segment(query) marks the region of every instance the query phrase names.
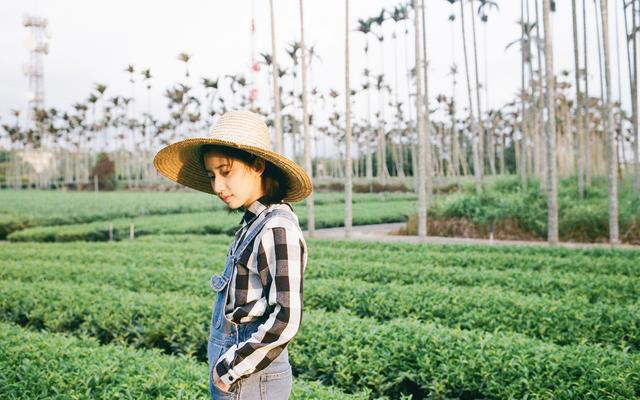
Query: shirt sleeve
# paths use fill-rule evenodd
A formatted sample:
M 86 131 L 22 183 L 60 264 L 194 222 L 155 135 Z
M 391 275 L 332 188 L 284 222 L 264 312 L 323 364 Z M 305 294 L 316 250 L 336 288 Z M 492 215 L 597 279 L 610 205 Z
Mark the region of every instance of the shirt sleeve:
M 261 235 L 257 256 L 258 270 L 268 267 L 268 309 L 272 309 L 268 317 L 246 341 L 231 346 L 219 359 L 215 366 L 217 373 L 225 384 L 232 384 L 244 376 L 264 369 L 282 352 L 288 343 L 298 332 L 302 318 L 303 300 L 303 274 L 307 259 L 306 244 L 301 232 L 287 227 L 278 226 L 265 229 L 265 233 Z

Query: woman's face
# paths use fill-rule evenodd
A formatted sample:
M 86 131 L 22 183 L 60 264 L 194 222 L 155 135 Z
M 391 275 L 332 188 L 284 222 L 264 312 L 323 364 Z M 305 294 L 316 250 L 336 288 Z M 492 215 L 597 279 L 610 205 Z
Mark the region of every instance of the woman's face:
M 225 203 L 229 209 L 236 209 L 242 206 L 245 210 L 256 200 L 264 195 L 261 183 L 261 176 L 264 169 L 264 164 L 261 164 L 260 170 L 255 170 L 239 159 L 228 159 L 219 153 L 208 152 L 203 155 L 204 166 L 211 181 L 212 189 Z

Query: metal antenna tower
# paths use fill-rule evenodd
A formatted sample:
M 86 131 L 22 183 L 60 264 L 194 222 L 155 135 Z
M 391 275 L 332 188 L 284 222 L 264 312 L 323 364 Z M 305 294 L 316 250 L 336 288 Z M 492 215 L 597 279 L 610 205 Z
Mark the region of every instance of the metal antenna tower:
M 51 37 L 45 30 L 48 24 L 48 19 L 25 14 L 23 17 L 23 25 L 30 30 L 30 36 L 25 43 L 25 47 L 29 50 L 30 54 L 29 64 L 23 64 L 23 72 L 29 79 L 29 90 L 27 94 L 28 105 L 27 112 L 27 118 L 28 124 L 32 124 L 41 133 L 41 137 L 44 137 L 43 133 L 44 127 L 37 120 L 36 111 L 44 108 L 43 64 L 43 55 L 48 54 L 48 44 L 45 40 Z

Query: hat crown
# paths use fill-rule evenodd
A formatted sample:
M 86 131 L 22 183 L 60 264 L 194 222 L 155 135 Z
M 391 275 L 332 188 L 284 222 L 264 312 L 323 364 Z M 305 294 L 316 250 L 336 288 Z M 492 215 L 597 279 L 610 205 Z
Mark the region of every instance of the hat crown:
M 252 146 L 271 151 L 271 140 L 268 128 L 262 115 L 250 111 L 242 110 L 237 110 L 224 113 L 210 131 L 208 137 L 227 141 L 243 145 Z

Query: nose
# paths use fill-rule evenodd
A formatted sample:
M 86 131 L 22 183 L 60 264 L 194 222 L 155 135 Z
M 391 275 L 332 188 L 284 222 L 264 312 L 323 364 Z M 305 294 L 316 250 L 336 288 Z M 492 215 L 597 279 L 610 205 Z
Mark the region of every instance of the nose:
M 225 187 L 225 185 L 222 177 L 216 177 L 212 183 L 213 192 L 219 195 Z

